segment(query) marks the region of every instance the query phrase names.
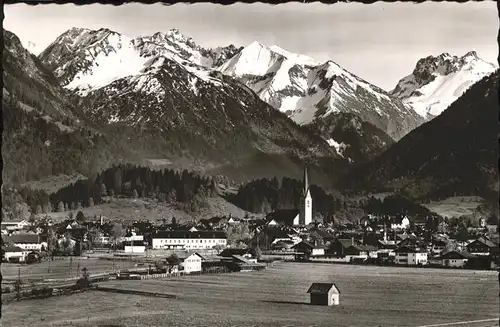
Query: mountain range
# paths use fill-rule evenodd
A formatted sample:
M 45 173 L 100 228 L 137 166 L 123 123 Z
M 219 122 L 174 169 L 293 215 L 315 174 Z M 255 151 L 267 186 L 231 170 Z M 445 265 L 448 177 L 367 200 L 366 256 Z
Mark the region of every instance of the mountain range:
M 341 184 L 347 189 L 368 192 L 403 190 L 410 197 L 421 200 L 430 199 L 442 199 L 450 196 L 463 195 L 479 195 L 494 202 L 498 201 L 499 184 L 498 165 L 499 152 L 498 147 L 498 115 L 499 101 L 498 94 L 500 73 L 497 69 L 495 73 L 485 77 L 471 87 L 447 109 L 434 119 L 411 132 L 381 155 L 372 161 L 351 171 L 341 179 Z
M 406 104 L 410 105 L 415 111 L 427 120 L 429 120 L 439 115 L 464 93 L 470 87 L 484 77 L 489 75 L 495 71 L 496 67 L 492 64 L 480 59 L 475 51 L 471 51 L 460 57 L 451 55 L 448 53 L 444 53 L 438 56 L 429 56 L 418 61 L 413 72 L 399 81 L 394 90 L 390 91 L 392 95 L 400 99 Z
M 399 99 L 391 97 L 388 93 L 347 71 L 331 60 L 321 64 L 308 57 L 291 53 L 276 46 L 269 47 L 257 42 L 253 42 L 217 69 L 224 74 L 236 77 L 252 89 L 259 97 L 287 115 L 298 124 L 309 124 L 334 114 L 354 114 L 380 129 L 396 140 L 425 121 L 409 107 L 405 106 Z
M 266 46 L 256 41 L 245 47 L 231 45 L 214 48 L 204 48 L 175 29 L 162 33 L 131 38 L 105 28 L 97 30 L 70 28 L 36 56 L 24 49 L 16 36 L 4 30 L 5 47 L 4 52 L 4 104 L 8 105 L 13 128 L 3 137 L 10 142 L 7 152 L 26 148 L 26 137 L 43 129 L 40 139 L 52 144 L 49 135 L 66 140 L 58 151 L 62 153 L 65 147 L 87 151 L 86 157 L 93 159 L 95 171 L 101 169 L 116 161 L 141 162 L 160 161 L 171 167 L 186 167 L 214 174 L 225 174 L 238 181 L 261 177 L 281 176 L 300 177 L 304 162 L 310 167 L 313 182 L 326 186 L 337 185 L 336 180 L 347 173 L 353 181 L 340 183 L 348 189 L 356 189 L 365 182 L 374 187 L 396 175 L 389 173 L 362 173 L 378 162 L 383 162 L 392 153 L 405 153 L 400 145 L 415 137 L 427 139 L 427 124 L 443 121 L 439 114 L 451 104 L 444 117 L 452 122 L 454 114 L 468 116 L 472 112 L 454 113 L 453 108 L 467 89 L 495 70 L 495 66 L 486 63 L 472 51 L 461 57 L 445 54 L 420 60 L 412 74 L 402 79 L 392 91 L 386 91 L 349 72 L 331 60 L 322 63 L 306 56 L 292 53 L 277 46 Z M 13 156 L 5 174 L 17 175 L 11 180 L 22 181 L 71 170 L 86 174 L 92 173 L 64 155 L 65 164 L 57 163 L 41 140 L 35 147 L 43 154 L 40 167 L 32 167 L 30 173 L 14 172 L 16 162 L 24 159 Z M 55 134 L 46 133 L 47 126 L 22 127 L 15 111 L 23 108 L 23 122 L 35 113 L 58 128 Z M 457 129 L 466 128 L 456 123 Z
M 146 56 L 143 67 L 136 74 L 123 77 L 124 73 L 92 58 L 107 58 L 107 54 L 130 54 L 126 38 L 107 30 L 91 31 L 80 29 L 72 29 L 60 37 L 39 56 L 43 69 L 47 71 L 45 79 L 58 82 L 65 87 L 59 98 L 75 105 L 98 131 L 109 138 L 110 142 L 117 142 L 138 158 L 165 159 L 174 166 L 209 170 L 221 166 L 238 167 L 253 162 L 257 174 L 282 174 L 284 164 L 290 170 L 283 173 L 299 174 L 305 159 L 309 162 L 312 171 L 319 170 L 324 177 L 326 168 L 331 169 L 344 161 L 324 139 L 304 128 L 299 126 L 261 100 L 249 89 L 237 81 L 220 76 L 213 77 L 201 65 L 189 70 L 179 63 L 187 53 L 171 47 L 159 47 L 156 42 L 147 48 L 153 52 L 158 51 L 166 54 Z M 77 94 L 69 91 L 79 76 L 104 78 L 110 83 L 101 87 L 85 88 L 73 87 Z M 18 42 L 13 46 L 6 45 L 5 52 L 12 52 L 13 67 L 22 67 L 27 59 L 40 62 L 26 51 L 26 56 L 17 56 L 16 50 L 23 47 Z M 212 64 L 224 56 L 231 47 L 207 51 L 195 46 L 186 38 L 186 44 L 214 59 Z M 115 68 L 121 64 L 125 67 L 132 62 L 127 57 L 121 62 L 115 57 Z M 252 167 L 247 167 L 248 175 L 235 177 L 247 179 L 252 177 Z M 167 33 L 164 37 L 181 37 L 174 33 Z M 110 43 L 118 49 L 126 52 L 115 51 Z M 275 161 L 282 162 L 281 166 L 276 166 Z M 78 50 L 71 47 L 79 43 Z M 27 74 L 33 74 L 32 69 L 28 69 Z M 263 158 L 268 158 L 269 163 L 263 162 Z M 30 87 L 24 84 L 23 90 Z M 107 73 L 116 74 L 110 77 Z M 13 86 L 17 81 L 10 82 Z

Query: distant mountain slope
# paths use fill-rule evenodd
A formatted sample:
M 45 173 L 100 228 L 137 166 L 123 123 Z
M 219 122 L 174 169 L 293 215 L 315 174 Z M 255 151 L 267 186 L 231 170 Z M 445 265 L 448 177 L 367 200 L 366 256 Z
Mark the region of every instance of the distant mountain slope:
M 11 32 L 3 30 L 4 43 L 3 56 L 3 86 L 2 109 L 4 128 L 2 138 L 2 151 L 3 167 L 2 176 L 4 184 L 16 184 L 58 174 L 71 174 L 76 172 L 87 174 L 106 166 L 110 161 L 115 159 L 113 154 L 115 150 L 125 156 L 127 152 L 118 145 L 103 136 L 67 98 L 65 90 L 60 87 L 55 78 L 41 63 L 22 46 L 20 40 Z
M 392 97 L 388 93 L 356 76 L 347 71 L 332 61 L 328 61 L 322 64 L 306 56 L 291 53 L 276 46 L 269 47 L 257 42 L 253 42 L 217 69 L 225 75 L 236 77 L 258 94 L 260 98 L 279 110 L 286 113 L 298 124 L 309 124 L 318 119 L 341 113 L 347 113 L 355 115 L 375 126 L 397 140 L 414 128 L 425 121 L 411 109 L 402 104 L 400 100 Z
M 394 142 L 387 134 L 375 126 L 363 120 L 357 115 L 346 113 L 341 113 L 328 116 L 323 119 L 316 120 L 309 126 L 312 130 L 321 131 L 323 138 L 327 140 L 328 144 L 336 149 L 339 154 L 353 164 L 358 165 L 365 163 L 383 152 L 391 146 Z
M 391 191 L 401 189 L 414 198 L 423 199 L 440 199 L 455 195 L 477 195 L 498 201 L 498 86 L 500 73 L 496 72 L 473 85 L 470 89 L 439 116 L 410 133 L 373 161 L 351 172 L 342 178 L 341 183 L 347 189 L 360 191 L 387 190 Z
M 441 113 L 468 89 L 473 84 L 495 71 L 495 66 L 480 59 L 475 51 L 471 51 L 461 57 L 453 56 L 448 53 L 444 53 L 438 56 L 429 56 L 418 61 L 414 70 L 411 74 L 400 80 L 391 94 L 410 106 L 423 117 L 427 119 L 431 119 Z
M 235 79 L 223 75 L 212 69 L 215 64 L 238 49 L 231 47 L 207 51 L 200 48 L 176 31 L 139 38 L 132 40 L 108 30 L 91 31 L 83 30 L 69 30 L 61 36 L 39 56 L 52 69 L 66 88 L 78 91 L 79 97 L 74 99 L 84 109 L 87 117 L 113 135 L 121 135 L 123 142 L 149 158 L 165 158 L 174 162 L 190 163 L 197 169 L 208 170 L 220 168 L 232 169 L 250 165 L 251 174 L 240 175 L 239 179 L 246 180 L 277 169 L 269 162 L 260 162 L 254 159 L 264 156 L 278 157 L 289 165 L 291 174 L 307 160 L 320 171 L 325 172 L 335 166 L 340 173 L 347 165 L 347 160 L 338 155 L 321 137 L 298 125 L 260 99 L 248 88 Z M 125 67 L 128 57 L 133 58 L 132 63 L 137 63 L 137 67 Z M 105 62 L 114 62 L 113 75 Z

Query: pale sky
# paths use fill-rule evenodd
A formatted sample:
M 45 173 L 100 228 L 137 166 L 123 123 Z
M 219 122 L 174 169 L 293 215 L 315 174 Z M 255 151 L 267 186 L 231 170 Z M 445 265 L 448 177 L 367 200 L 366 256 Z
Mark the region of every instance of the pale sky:
M 16 34 L 24 44 L 31 40 L 39 47 L 44 48 L 63 32 L 72 27 L 84 27 L 94 29 L 105 27 L 131 37 L 150 35 L 158 31 L 165 32 L 173 28 L 179 29 L 184 35 L 192 37 L 197 44 L 206 47 L 212 47 L 229 45 L 245 46 L 256 40 L 270 46 L 275 44 L 289 51 L 307 55 L 321 61 L 332 60 L 358 76 L 386 90 L 393 89 L 398 80 L 411 73 L 418 59 L 431 55 L 438 55 L 444 52 L 461 56 L 471 50 L 476 50 L 479 57 L 496 65 L 498 53 L 497 36 L 499 28 L 498 12 L 494 1 L 472 2 L 465 3 L 443 2 L 429 2 L 417 4 L 380 2 L 372 4 L 346 3 L 329 4 L 313 3 L 291 3 L 276 5 L 240 3 L 226 6 L 207 3 L 166 5 L 136 3 L 117 6 L 98 4 L 81 6 L 48 4 L 32 6 L 24 4 L 4 5 L 4 28 Z

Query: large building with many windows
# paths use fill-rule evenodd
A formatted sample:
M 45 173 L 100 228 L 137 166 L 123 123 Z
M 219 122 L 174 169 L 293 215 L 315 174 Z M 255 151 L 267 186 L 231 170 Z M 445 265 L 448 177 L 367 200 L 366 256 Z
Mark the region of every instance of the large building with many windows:
M 225 232 L 221 231 L 160 231 L 152 235 L 152 243 L 151 245 L 153 249 L 212 249 L 216 247 L 227 247 L 227 236 Z

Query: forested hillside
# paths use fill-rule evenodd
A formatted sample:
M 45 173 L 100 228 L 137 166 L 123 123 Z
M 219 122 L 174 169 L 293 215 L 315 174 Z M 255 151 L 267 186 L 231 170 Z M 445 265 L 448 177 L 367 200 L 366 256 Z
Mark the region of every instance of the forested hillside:
M 109 197 L 154 198 L 161 202 L 176 204 L 186 211 L 196 211 L 198 206 L 202 206 L 206 197 L 215 196 L 216 186 L 212 178 L 200 176 L 199 174 L 185 170 L 181 172 L 166 169 L 162 170 L 152 170 L 147 167 L 139 167 L 131 165 L 120 165 L 108 169 L 89 180 L 81 180 L 61 189 L 55 193 L 50 195 L 41 190 L 21 189 L 21 194 L 33 213 L 38 213 L 52 211 L 76 210 L 81 207 L 93 206 L 107 200 Z
M 422 200 L 438 200 L 453 196 L 462 196 L 475 195 L 494 201 L 498 201 L 498 91 L 499 71 L 475 84 L 438 117 L 414 130 L 375 159 L 344 176 L 340 182 L 346 190 L 367 192 L 384 191 L 399 191 L 411 198 Z

